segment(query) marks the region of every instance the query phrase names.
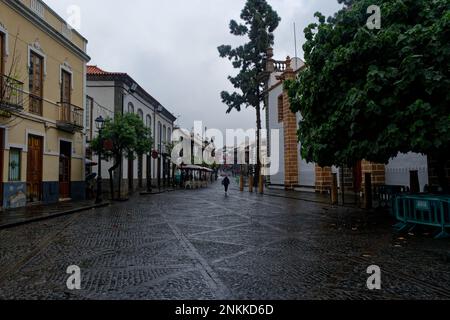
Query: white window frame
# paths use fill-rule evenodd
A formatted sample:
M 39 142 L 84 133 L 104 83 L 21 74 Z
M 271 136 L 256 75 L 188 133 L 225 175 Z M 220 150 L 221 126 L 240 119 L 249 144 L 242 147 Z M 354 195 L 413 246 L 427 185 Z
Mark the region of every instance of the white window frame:
M 169 127 L 167 129 L 167 141 L 168 143 L 172 143 L 172 129 L 173 128 Z
M 36 44 L 32 45 L 28 45 L 28 54 L 27 65 L 29 69 L 31 65 L 30 66 L 31 52 L 32 52 L 40 56 L 43 60 L 44 68 L 44 72 L 43 76 L 46 77 L 47 73 L 47 57 L 45 53 L 40 48 L 36 48 Z
M 23 150 L 24 149 L 20 148 L 13 147 L 9 149 L 8 164 L 8 182 L 13 183 L 21 182 L 22 180 L 22 173 L 23 163 L 22 158 L 23 154 Z M 19 152 L 19 162 L 18 175 L 18 179 L 11 179 L 11 154 L 12 150 L 15 150 Z
M 134 114 L 135 112 L 135 108 L 134 104 L 130 101 L 129 103 L 128 101 L 127 108 L 127 113 L 131 113 Z M 130 105 L 132 108 L 132 112 L 130 112 Z

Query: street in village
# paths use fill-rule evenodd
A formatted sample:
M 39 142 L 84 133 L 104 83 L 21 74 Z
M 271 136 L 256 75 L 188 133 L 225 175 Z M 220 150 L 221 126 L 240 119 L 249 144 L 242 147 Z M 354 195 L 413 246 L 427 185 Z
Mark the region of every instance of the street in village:
M 449 244 L 448 240 L 434 240 L 431 236 L 420 233 L 401 236 L 393 234 L 392 221 L 385 213 L 369 213 L 352 208 L 332 207 L 326 204 L 238 191 L 237 185 L 233 185 L 227 198 L 218 181 L 207 189 L 179 191 L 147 196 L 136 196 L 127 202 L 115 203 L 110 206 L 0 230 L 0 299 L 259 299 L 450 299 Z M 366 287 L 369 265 L 378 265 L 382 272 L 382 289 L 371 291 Z M 81 290 L 69 290 L 66 285 L 69 275 L 65 272 L 71 264 L 81 268 Z

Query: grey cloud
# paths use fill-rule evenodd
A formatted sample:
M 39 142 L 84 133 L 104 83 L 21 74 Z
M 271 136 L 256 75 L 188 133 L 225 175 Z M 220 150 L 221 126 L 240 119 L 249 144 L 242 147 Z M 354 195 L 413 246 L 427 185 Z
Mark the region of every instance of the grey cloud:
M 195 120 L 202 120 L 205 126 L 218 129 L 255 127 L 255 116 L 253 110 L 245 110 L 240 113 L 225 114 L 226 108 L 220 100 L 220 91 L 232 89 L 227 79 L 227 75 L 235 73 L 229 61 L 219 58 L 216 47 L 222 44 L 238 45 L 241 40 L 229 34 L 228 25 L 230 19 L 238 19 L 241 10 L 245 4 L 245 0 L 175 0 L 171 1 L 151 0 L 114 1 L 108 0 L 46 0 L 47 4 L 57 11 L 61 16 L 66 17 L 66 8 L 74 4 L 80 6 L 82 15 L 81 33 L 89 40 L 88 52 L 92 58 L 91 62 L 109 71 L 119 71 L 128 73 L 164 105 L 176 115 L 183 115 L 179 123 L 186 128 L 191 128 Z M 294 56 L 293 23 L 297 23 L 299 55 L 302 57 L 303 29 L 314 20 L 313 14 L 317 11 L 329 15 L 338 10 L 339 6 L 335 0 L 271 0 L 270 3 L 282 18 L 282 22 L 276 32 L 275 57 L 283 60 L 286 55 Z

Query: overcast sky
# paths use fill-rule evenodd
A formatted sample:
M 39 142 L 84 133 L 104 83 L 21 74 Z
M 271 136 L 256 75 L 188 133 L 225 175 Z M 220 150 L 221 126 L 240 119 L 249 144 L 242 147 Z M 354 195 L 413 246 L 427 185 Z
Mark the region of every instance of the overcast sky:
M 94 64 L 108 71 L 126 72 L 175 115 L 181 117 L 178 123 L 184 128 L 191 129 L 195 120 L 202 120 L 207 127 L 220 129 L 233 128 L 249 129 L 255 127 L 255 114 L 253 108 L 238 113 L 226 114 L 226 106 L 221 102 L 220 92 L 225 89 L 232 89 L 227 79 L 227 75 L 235 73 L 227 59 L 220 59 L 216 48 L 222 44 L 239 44 L 241 40 L 229 33 L 228 25 L 230 19 L 238 19 L 246 0 L 134 0 L 122 1 L 100 0 L 46 0 L 44 1 L 64 18 L 68 17 L 67 9 L 72 5 L 78 5 L 81 10 L 81 34 L 89 40 L 88 53 L 92 59 L 90 64 Z M 294 56 L 294 46 L 293 23 L 297 23 L 299 56 L 303 57 L 302 47 L 304 40 L 303 29 L 314 20 L 313 14 L 318 11 L 330 16 L 340 8 L 336 0 L 268 0 L 282 19 L 281 23 L 275 34 L 274 54 L 276 59 L 284 59 L 287 55 Z

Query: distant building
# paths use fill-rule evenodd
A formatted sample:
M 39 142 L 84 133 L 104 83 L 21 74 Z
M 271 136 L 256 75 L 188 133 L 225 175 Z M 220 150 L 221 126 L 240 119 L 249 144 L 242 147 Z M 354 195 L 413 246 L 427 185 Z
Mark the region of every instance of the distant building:
M 205 154 L 212 158 L 215 157 L 216 148 L 214 142 L 198 134 L 181 129 L 177 127 L 176 129 L 176 137 L 174 137 L 174 143 L 177 144 L 179 143 L 183 147 L 178 159 L 172 159 L 175 163 L 180 161 L 183 163 L 176 163 L 182 166 L 182 164 L 187 165 L 192 164 L 201 165 L 208 160 L 213 160 L 204 158 Z M 188 149 L 187 151 L 184 149 Z
M 146 187 L 148 178 L 147 171 L 147 161 L 151 161 L 151 180 L 154 186 L 165 182 L 170 174 L 169 163 L 169 156 L 167 146 L 172 140 L 172 134 L 176 117 L 164 107 L 132 78 L 127 73 L 105 71 L 96 66 L 88 66 L 87 75 L 87 111 L 88 115 L 86 119 L 87 142 L 97 135 L 95 127 L 95 119 L 100 115 L 106 118 L 112 118 L 119 114 L 134 113 L 138 115 L 147 127 L 151 128 L 154 144 L 153 150 L 159 152 L 156 160 L 147 155 L 139 157 L 135 160 L 128 159 L 124 156 L 122 160 L 122 178 L 121 193 L 126 194 Z M 112 167 L 114 163 L 108 162 L 102 168 L 106 191 L 109 190 L 108 183 L 109 176 L 108 169 Z M 97 156 L 90 151 L 88 152 L 93 162 L 98 162 Z M 93 166 L 93 172 L 97 173 L 97 168 Z
M 90 59 L 86 52 L 87 40 L 75 30 L 71 29 L 66 22 L 41 0 L 1 0 L 0 5 L 0 183 L 0 205 L 4 208 L 20 207 L 32 203 L 52 203 L 68 199 L 77 200 L 85 198 L 85 143 L 83 134 L 85 99 L 86 64 Z

